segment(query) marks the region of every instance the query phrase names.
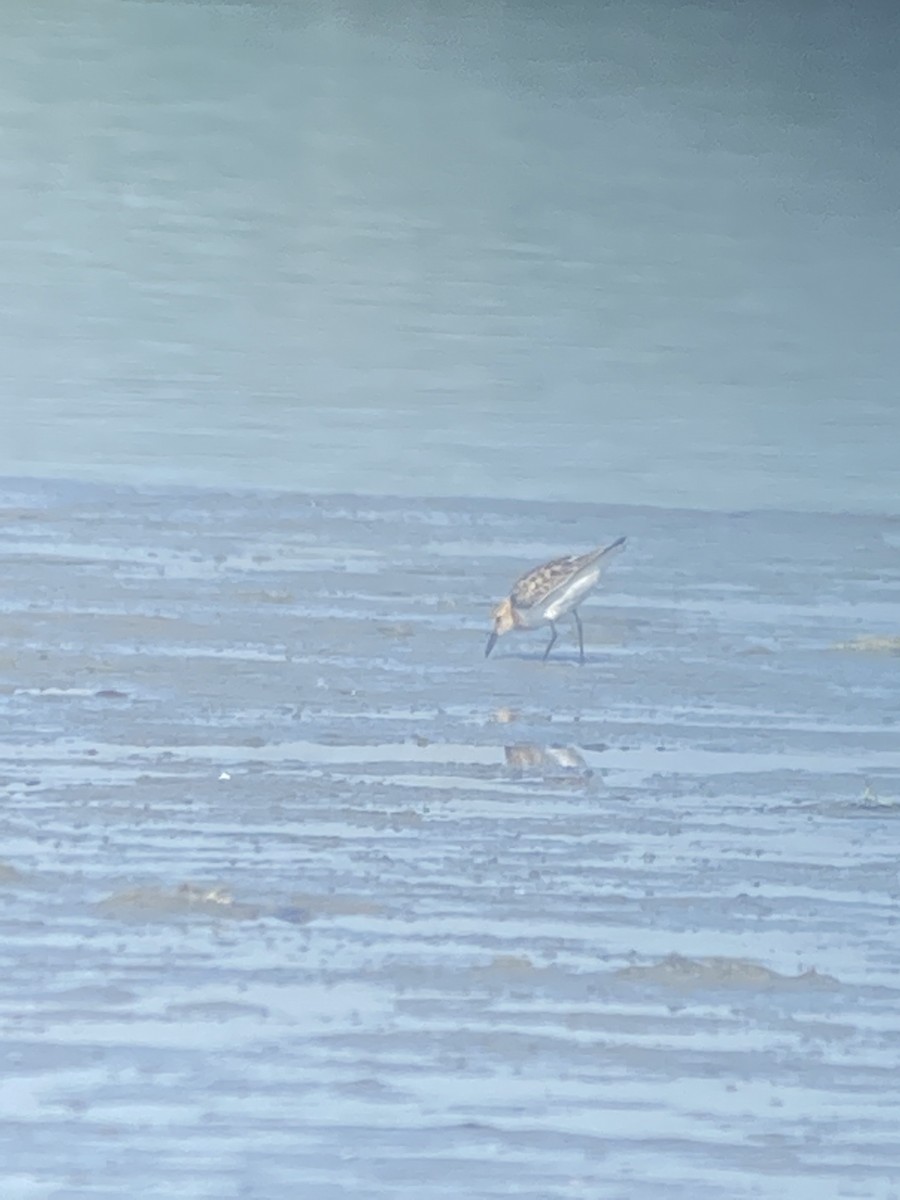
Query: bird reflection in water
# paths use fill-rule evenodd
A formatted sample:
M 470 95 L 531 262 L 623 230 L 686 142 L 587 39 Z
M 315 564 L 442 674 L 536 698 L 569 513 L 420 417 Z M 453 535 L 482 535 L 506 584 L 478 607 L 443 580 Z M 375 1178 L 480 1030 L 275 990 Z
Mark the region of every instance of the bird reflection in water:
M 532 743 L 517 743 L 504 747 L 506 765 L 515 771 L 520 773 L 561 774 L 576 773 L 581 777 L 591 776 L 592 771 L 579 751 L 572 747 L 560 746 L 542 746 Z

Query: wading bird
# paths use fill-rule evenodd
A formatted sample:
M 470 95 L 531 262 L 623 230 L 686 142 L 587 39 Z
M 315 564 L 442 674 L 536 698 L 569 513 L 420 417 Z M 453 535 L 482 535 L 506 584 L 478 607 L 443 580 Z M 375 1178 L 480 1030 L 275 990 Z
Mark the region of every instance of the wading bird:
M 485 657 L 489 656 L 499 637 L 513 629 L 533 629 L 546 624 L 550 625 L 551 635 L 543 656 L 546 661 L 557 638 L 556 621 L 567 613 L 572 612 L 578 633 L 580 662 L 584 663 L 583 630 L 577 607 L 596 585 L 609 562 L 626 545 L 624 536 L 607 546 L 579 556 L 561 557 L 535 568 L 524 575 L 515 583 L 509 596 L 492 610 L 494 625 L 485 650 Z

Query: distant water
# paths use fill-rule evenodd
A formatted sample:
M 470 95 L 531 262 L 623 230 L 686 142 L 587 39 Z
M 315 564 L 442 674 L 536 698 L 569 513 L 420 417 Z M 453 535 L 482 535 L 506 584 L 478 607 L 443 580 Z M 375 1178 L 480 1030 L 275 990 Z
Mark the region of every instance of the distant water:
M 720 507 L 770 505 L 838 509 L 896 510 L 900 159 L 894 134 L 897 89 L 892 31 L 834 4 L 796 14 L 776 6 L 536 5 L 359 5 L 58 4 L 8 6 L 0 60 L 2 283 L 0 471 L 154 481 L 267 484 L 304 490 L 485 495 Z
M 267 485 L 303 490 L 528 498 L 726 508 L 763 506 L 891 511 L 897 508 L 900 251 L 897 46 L 892 22 L 845 6 L 644 3 L 254 4 L 55 2 L 38 5 L 7 4 L 0 56 L 0 226 L 0 474 L 43 474 L 132 481 Z

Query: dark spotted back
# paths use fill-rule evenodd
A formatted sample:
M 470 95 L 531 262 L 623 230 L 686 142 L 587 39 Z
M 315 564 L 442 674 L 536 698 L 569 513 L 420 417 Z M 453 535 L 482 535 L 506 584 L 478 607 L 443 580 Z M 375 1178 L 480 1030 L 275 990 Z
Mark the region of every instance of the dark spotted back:
M 540 566 L 526 573 L 514 584 L 511 594 L 512 603 L 516 608 L 527 609 L 548 596 L 582 570 L 592 564 L 606 552 L 604 548 L 579 556 L 563 556 Z

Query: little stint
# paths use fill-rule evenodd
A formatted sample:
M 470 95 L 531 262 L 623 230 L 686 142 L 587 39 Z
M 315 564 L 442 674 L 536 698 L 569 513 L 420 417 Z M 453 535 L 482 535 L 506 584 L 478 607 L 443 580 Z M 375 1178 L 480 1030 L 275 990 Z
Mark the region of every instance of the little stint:
M 625 545 L 626 537 L 620 537 L 608 546 L 577 556 L 566 556 L 553 560 L 526 573 L 515 583 L 509 596 L 492 610 L 494 625 L 485 650 L 485 657 L 489 656 L 500 636 L 514 629 L 533 629 L 548 623 L 552 633 L 542 658 L 546 660 L 557 638 L 556 620 L 571 611 L 579 635 L 579 662 L 584 663 L 583 631 L 578 606 L 595 586 L 608 563 Z

